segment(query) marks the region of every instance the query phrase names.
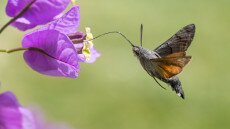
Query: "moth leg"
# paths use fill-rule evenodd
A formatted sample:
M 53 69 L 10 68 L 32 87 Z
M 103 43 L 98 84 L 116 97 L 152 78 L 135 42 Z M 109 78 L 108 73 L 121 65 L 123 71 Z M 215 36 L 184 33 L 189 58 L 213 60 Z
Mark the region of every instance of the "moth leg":
M 159 86 L 165 90 L 167 89 L 161 85 L 157 80 L 155 77 L 153 77 L 156 82 L 157 82 Z
M 161 85 L 155 77 L 155 76 L 152 71 L 147 72 L 149 71 L 146 72 L 150 75 L 150 76 L 154 78 L 154 79 L 160 87 L 164 89 L 165 90 L 167 89 Z M 162 78 L 161 80 L 163 81 Z

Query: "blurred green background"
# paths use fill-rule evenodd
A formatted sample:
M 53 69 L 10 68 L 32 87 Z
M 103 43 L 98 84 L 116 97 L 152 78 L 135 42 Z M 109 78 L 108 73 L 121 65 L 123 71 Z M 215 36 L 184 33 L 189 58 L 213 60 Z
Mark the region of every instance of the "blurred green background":
M 80 30 L 84 31 L 84 27 L 90 26 L 95 36 L 102 33 L 115 30 L 121 31 L 132 41 L 137 44 L 139 43 L 139 27 L 142 22 L 144 25 L 144 47 L 151 49 L 155 48 L 170 37 L 181 28 L 186 25 L 192 23 L 196 24 L 196 33 L 195 38 L 187 53 L 193 57 L 191 61 L 179 76 L 182 82 L 186 99 L 182 100 L 168 87 L 166 91 L 161 89 L 157 84 L 142 68 L 138 61 L 133 55 L 131 48 L 124 39 L 115 34 L 98 39 L 94 41 L 96 47 L 102 56 L 93 64 L 81 64 L 81 70 L 80 75 L 77 79 L 73 79 L 50 77 L 42 75 L 31 70 L 24 61 L 22 56 L 22 52 L 10 54 L 0 54 L 0 80 L 2 84 L 1 91 L 12 90 L 18 97 L 22 104 L 26 106 L 35 105 L 39 105 L 44 111 L 48 120 L 55 121 L 64 121 L 75 128 L 84 129 L 212 129 L 221 128 L 225 129 L 230 127 L 230 80 L 229 69 L 230 63 L 229 59 L 230 51 L 229 35 L 230 25 L 230 0 L 117 0 L 78 0 L 81 10 L 81 25 Z M 20 46 L 22 37 L 26 32 L 21 32 L 12 27 L 8 27 L 0 36 L 0 48 L 12 48 Z M 1 26 L 9 20 L 5 13 L 6 0 L 0 3 L 0 24 Z

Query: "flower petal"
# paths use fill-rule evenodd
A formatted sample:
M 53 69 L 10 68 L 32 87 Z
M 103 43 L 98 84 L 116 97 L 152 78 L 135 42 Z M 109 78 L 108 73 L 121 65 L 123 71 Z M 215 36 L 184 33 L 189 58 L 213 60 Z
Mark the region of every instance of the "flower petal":
M 76 7 L 73 7 L 65 14 L 60 18 L 54 21 L 50 24 L 48 26 L 41 28 L 44 29 L 54 29 L 60 31 L 60 32 L 65 34 L 69 34 L 77 32 L 78 26 L 79 28 L 80 20 L 80 13 L 79 6 L 74 6 Z
M 38 25 L 46 24 L 47 23 L 53 20 L 55 16 L 59 15 L 67 6 L 69 4 L 70 0 L 36 0 L 26 12 L 14 22 L 10 25 L 12 25 L 23 31 L 30 29 Z M 13 17 L 14 17 L 24 9 L 32 0 L 8 0 L 8 2 L 6 8 L 6 12 L 8 16 Z
M 19 104 L 14 94 L 13 93 L 8 91 L 1 94 L 0 95 L 0 129 L 71 129 L 70 127 L 64 124 L 54 123 L 56 124 L 51 123 L 47 123 L 45 119 L 42 117 L 42 113 L 37 111 L 33 110 L 32 111 L 19 105 Z
M 24 58 L 28 65 L 33 69 L 38 72 L 46 75 L 55 76 L 62 76 L 67 77 L 74 78 L 78 76 L 79 69 L 78 61 L 79 61 L 77 53 L 72 43 L 69 38 L 65 35 L 55 30 L 44 30 L 40 31 L 36 31 L 25 36 L 22 42 L 22 46 L 25 48 L 38 48 L 45 52 L 45 53 L 39 52 L 41 51 L 29 50 L 25 51 L 24 56 Z
M 23 128 L 21 129 L 39 129 L 36 124 L 36 120 L 37 121 L 34 117 L 33 113 L 29 110 L 25 108 L 21 107 L 19 108 L 21 115 L 22 113 L 22 126 Z
M 20 105 L 19 104 L 17 101 L 16 97 L 10 92 L 6 92 L 1 94 L 0 95 L 0 129 L 21 129 L 22 125 L 22 116 L 18 108 L 19 108 Z

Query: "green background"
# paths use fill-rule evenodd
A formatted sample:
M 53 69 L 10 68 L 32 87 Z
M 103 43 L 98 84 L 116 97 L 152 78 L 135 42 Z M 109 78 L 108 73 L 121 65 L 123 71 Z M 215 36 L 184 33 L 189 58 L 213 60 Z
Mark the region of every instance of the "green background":
M 196 32 L 195 37 L 187 53 L 192 56 L 192 60 L 179 76 L 182 82 L 186 99 L 182 101 L 169 87 L 165 90 L 161 89 L 157 84 L 142 68 L 138 61 L 133 55 L 131 48 L 124 39 L 115 34 L 98 39 L 94 41 L 96 48 L 101 53 L 101 57 L 93 64 L 87 64 L 81 63 L 81 69 L 80 76 L 76 79 L 61 78 L 45 76 L 38 73 L 30 69 L 24 61 L 21 52 L 9 54 L 0 53 L 0 80 L 2 84 L 1 92 L 8 90 L 14 91 L 23 106 L 38 105 L 44 112 L 49 121 L 63 121 L 75 128 L 84 129 L 218 129 L 216 128 L 226 129 L 230 127 L 230 77 L 229 73 L 230 37 L 230 0 L 134 0 L 78 0 L 81 10 L 81 23 L 80 30 L 84 32 L 84 27 L 90 26 L 95 36 L 102 33 L 115 30 L 121 31 L 132 41 L 136 44 L 139 44 L 139 27 L 142 22 L 144 25 L 144 38 L 143 43 L 146 48 L 153 49 L 165 41 L 181 28 L 186 25 L 194 22 L 196 26 Z M 0 36 L 0 48 L 12 48 L 20 46 L 22 37 L 26 32 L 21 32 L 12 27 L 8 27 Z M 9 20 L 5 13 L 6 0 L 1 2 L 0 7 L 0 24 L 1 26 Z

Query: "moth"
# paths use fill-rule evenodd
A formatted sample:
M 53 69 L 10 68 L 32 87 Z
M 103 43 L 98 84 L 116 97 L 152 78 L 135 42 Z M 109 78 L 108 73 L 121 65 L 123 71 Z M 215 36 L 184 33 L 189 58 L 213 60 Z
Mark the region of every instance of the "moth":
M 161 86 L 157 81 L 156 78 L 170 85 L 173 91 L 174 90 L 177 94 L 177 95 L 184 99 L 185 96 L 182 87 L 181 83 L 179 79 L 176 75 L 180 73 L 186 65 L 190 61 L 191 57 L 186 55 L 186 52 L 192 41 L 194 37 L 195 33 L 195 25 L 193 24 L 189 24 L 181 29 L 175 34 L 170 38 L 162 44 L 153 50 L 150 50 L 142 47 L 142 37 L 143 25 L 141 25 L 141 46 L 136 46 L 134 45 L 132 50 L 133 50 L 134 55 L 138 58 L 141 64 L 144 69 L 150 76 L 154 78 L 157 83 Z
M 186 26 L 179 30 L 179 31 L 166 41 L 156 48 L 152 50 L 144 48 L 143 49 L 142 45 L 143 25 L 141 23 L 140 32 L 140 46 L 136 46 L 123 34 L 121 32 L 115 31 L 105 33 L 94 38 L 94 39 L 107 34 L 112 33 L 117 33 L 119 34 L 129 42 L 132 47 L 132 50 L 134 54 L 138 59 L 143 68 L 161 87 L 165 89 L 157 80 L 158 79 L 166 83 L 171 86 L 172 90 L 176 92 L 177 95 L 184 99 L 185 98 L 184 91 L 183 91 L 181 83 L 177 75 L 182 72 L 183 68 L 187 65 L 191 58 L 191 56 L 186 56 L 186 52 L 192 41 L 194 37 L 195 33 L 195 26 L 194 24 L 190 24 Z

